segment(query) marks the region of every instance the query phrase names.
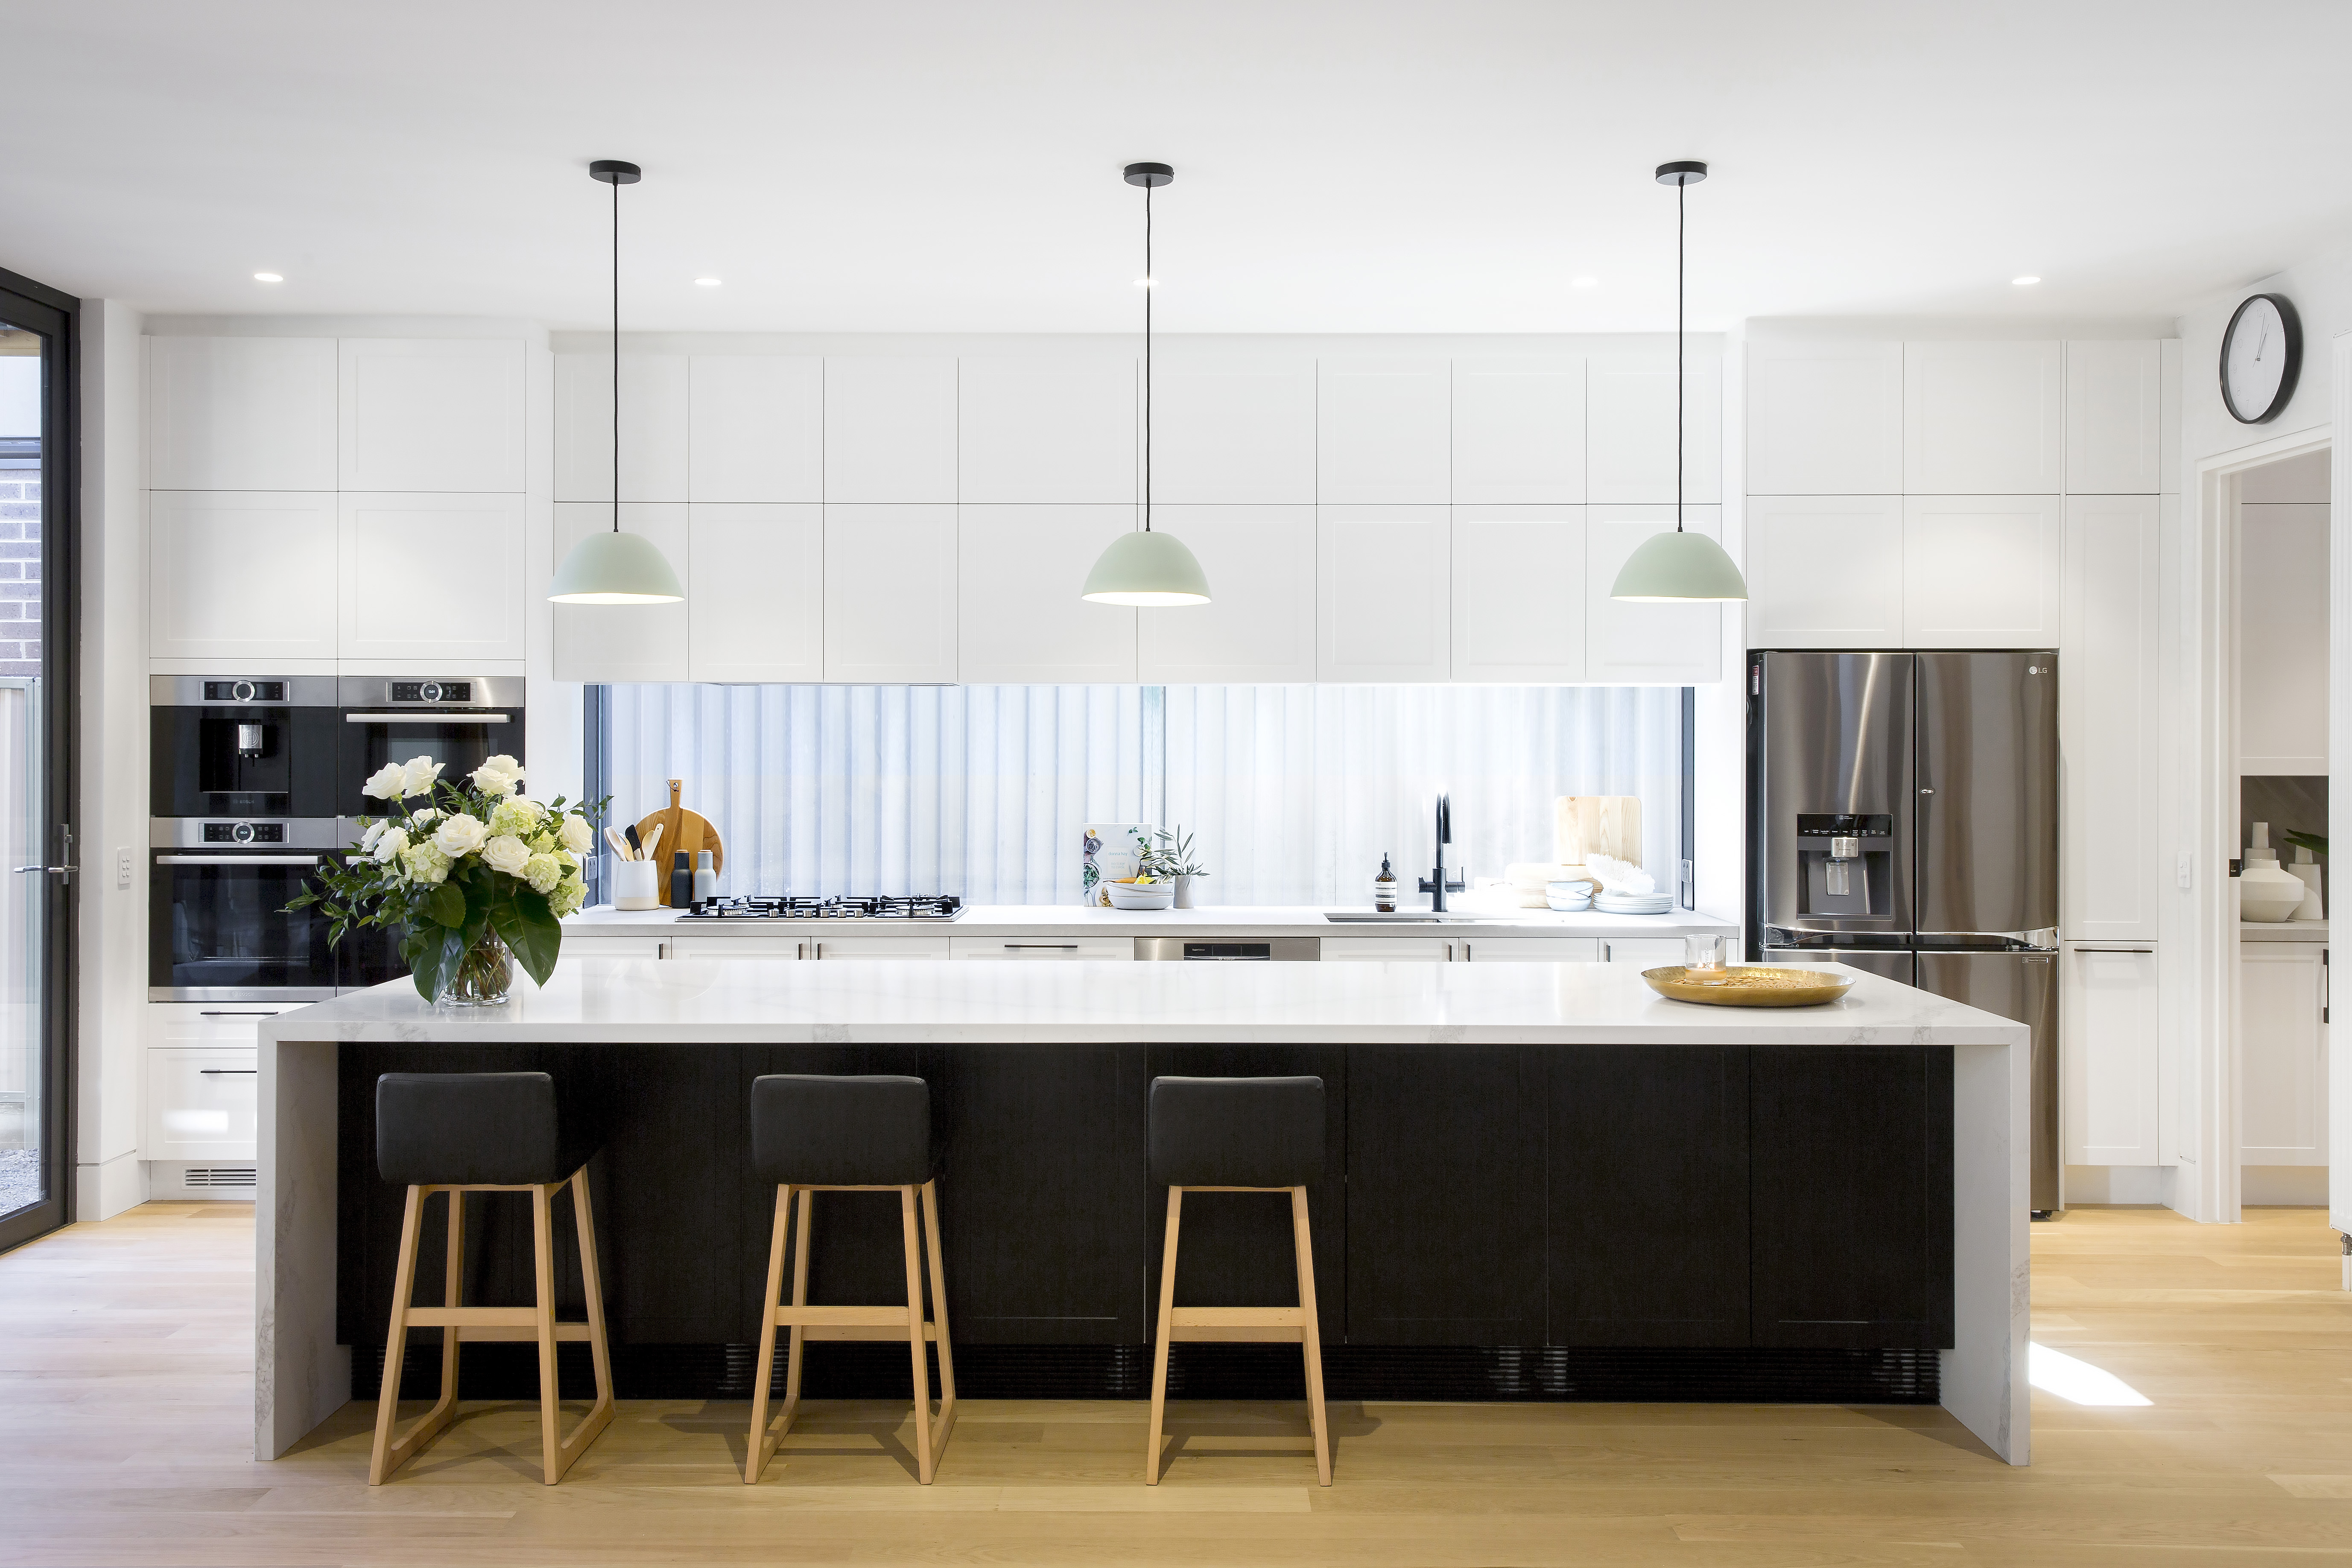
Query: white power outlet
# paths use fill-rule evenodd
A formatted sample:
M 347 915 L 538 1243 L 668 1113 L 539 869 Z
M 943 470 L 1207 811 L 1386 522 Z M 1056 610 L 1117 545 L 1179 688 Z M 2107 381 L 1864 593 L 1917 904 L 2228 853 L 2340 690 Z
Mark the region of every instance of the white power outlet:
M 126 890 L 132 887 L 133 872 L 133 851 L 128 847 L 120 847 L 117 852 L 116 862 L 116 879 L 118 889 Z
M 2194 880 L 2193 874 L 2194 858 L 2192 854 L 2181 853 L 2177 857 L 2176 868 L 2176 880 L 2178 888 L 2184 891 L 2193 890 Z

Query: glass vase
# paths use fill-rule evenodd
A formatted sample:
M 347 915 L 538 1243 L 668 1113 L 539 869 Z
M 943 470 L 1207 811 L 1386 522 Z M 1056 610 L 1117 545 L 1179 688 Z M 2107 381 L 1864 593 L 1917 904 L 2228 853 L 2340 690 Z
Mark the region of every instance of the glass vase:
M 490 1006 L 504 1004 L 509 997 L 513 975 L 512 958 L 501 940 L 495 934 L 487 934 L 466 953 L 451 980 L 437 999 L 438 1005 L 451 1006 Z

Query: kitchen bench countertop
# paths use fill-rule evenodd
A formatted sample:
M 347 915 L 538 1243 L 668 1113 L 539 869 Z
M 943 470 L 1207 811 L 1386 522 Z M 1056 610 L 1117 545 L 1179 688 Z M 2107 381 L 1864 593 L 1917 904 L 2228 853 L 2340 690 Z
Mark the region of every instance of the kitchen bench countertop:
M 671 909 L 627 912 L 599 904 L 564 921 L 565 931 L 602 936 L 761 935 L 838 931 L 962 937 L 1125 937 L 1180 935 L 1209 940 L 1262 940 L 1279 937 L 1414 937 L 1637 939 L 1675 940 L 1689 933 L 1715 933 L 1737 940 L 1738 921 L 1694 910 L 1646 917 L 1528 910 L 1496 912 L 1465 910 L 1475 920 L 1391 919 L 1329 921 L 1322 906 L 1231 906 L 1134 912 L 1072 905 L 967 906 L 954 921 L 868 920 L 684 920 Z M 1368 906 L 1344 911 L 1369 914 Z

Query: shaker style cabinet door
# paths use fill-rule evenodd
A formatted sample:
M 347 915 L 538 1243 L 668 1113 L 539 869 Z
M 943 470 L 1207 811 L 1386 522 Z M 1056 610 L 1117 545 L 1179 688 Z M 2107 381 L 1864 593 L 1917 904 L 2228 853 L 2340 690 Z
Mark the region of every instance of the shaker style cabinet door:
M 1461 358 L 1454 362 L 1452 498 L 1457 505 L 1568 505 L 1582 501 L 1585 495 L 1585 364 L 1580 358 Z
M 756 355 L 695 355 L 689 366 L 689 499 L 696 503 L 805 503 L 822 501 L 824 492 L 824 361 L 814 356 Z
M 1715 604 L 1621 603 L 1609 597 L 1618 574 L 1635 548 L 1652 535 L 1675 529 L 1673 507 L 1597 505 L 1586 507 L 1586 680 L 1597 683 L 1686 685 L 1721 681 L 1722 608 Z M 1685 508 L 1685 527 L 1720 539 L 1719 507 Z
M 1452 680 L 1531 683 L 1580 682 L 1586 670 L 1585 526 L 1583 507 L 1457 506 L 1453 516 Z
M 1117 536 L 1137 526 L 1133 505 L 993 506 L 968 505 L 959 508 L 958 677 L 965 683 L 1130 683 L 1137 679 L 1137 608 L 1085 602 L 1078 593 L 1094 562 Z
M 157 490 L 331 490 L 337 488 L 337 343 L 331 338 L 157 336 L 149 341 L 149 485 Z
M 327 492 L 157 492 L 150 495 L 150 657 L 158 659 L 201 659 L 220 662 L 278 659 L 334 659 L 337 656 L 338 549 L 337 497 Z
M 1916 342 L 1905 344 L 1905 492 L 1913 495 L 2058 493 L 2065 489 L 2063 352 L 2057 342 Z
M 957 498 L 958 362 L 944 356 L 828 356 L 824 368 L 824 499 L 829 502 L 953 502 Z
M 1444 681 L 1450 670 L 1449 584 L 1450 527 L 1445 507 L 1325 506 L 1318 510 L 1318 678 L 1325 682 Z
M 697 605 L 691 597 L 682 603 L 646 605 L 554 605 L 554 679 L 590 683 L 686 681 L 690 679 L 690 623 Z M 623 503 L 618 515 L 622 530 L 644 536 L 660 550 L 691 595 L 693 570 L 688 508 L 682 504 Z M 554 508 L 554 557 L 560 562 L 583 536 L 613 526 L 613 510 L 609 504 L 558 502 Z
M 1903 344 L 1895 342 L 1779 342 L 1750 340 L 1746 349 L 1747 490 L 1752 496 L 1888 496 L 1903 490 Z
M 340 488 L 345 491 L 520 492 L 526 489 L 526 345 L 518 339 L 416 340 L 346 338 L 339 342 Z
M 152 1160 L 253 1160 L 257 1151 L 257 1048 L 246 1047 L 152 1047 L 147 1050 L 146 1115 L 141 1157 Z
M 620 418 L 624 432 L 620 456 L 620 499 L 625 502 L 681 503 L 690 500 L 690 358 L 685 354 L 624 352 L 620 363 Z M 613 499 L 614 363 L 609 352 L 554 355 L 554 498 L 557 502 L 609 500 Z
M 965 502 L 1050 503 L 1065 502 L 1133 503 L 1139 499 L 1137 360 L 1122 356 L 987 357 L 966 357 L 958 363 L 958 495 Z
M 2244 942 L 2240 947 L 2240 1159 L 2244 1164 L 2326 1165 L 2328 1162 L 2326 1122 L 2326 948 L 2321 944 L 2294 942 Z
M 1588 357 L 1586 381 L 1586 500 L 1591 503 L 1673 503 L 1676 496 L 1675 352 L 1670 347 L 1597 352 Z M 1683 421 L 1683 494 L 1685 504 L 1719 502 L 1721 487 L 1720 351 L 1712 342 L 1687 345 Z
M 1450 494 L 1451 365 L 1446 360 L 1416 358 L 1336 358 L 1320 361 L 1318 374 L 1318 500 L 1325 504 L 1444 504 Z
M 2329 545 L 2328 460 L 2325 453 L 2244 476 L 2238 511 L 2236 580 L 2244 584 L 2236 673 L 2239 772 L 2250 774 L 2322 774 L 2328 773 Z
M 2156 945 L 2153 942 L 2136 951 L 2118 947 L 2068 947 L 2060 990 L 2060 1041 L 2063 1162 L 2068 1164 L 2156 1165 L 2163 1163 L 2160 1152 L 2159 996 Z M 2069 672 L 2081 669 L 2078 658 Z
M 2061 924 L 2067 939 L 2149 943 L 2158 933 L 2160 902 L 2168 884 L 2158 817 L 2158 782 L 2160 777 L 2159 502 L 2156 496 L 2073 496 L 2066 501 L 2061 650 L 2066 664 L 2059 689 L 2063 756 Z
M 1309 357 L 1205 355 L 1165 349 L 1157 355 L 1152 395 L 1153 434 L 1151 462 L 1154 499 L 1160 503 L 1241 503 L 1265 505 L 1313 505 L 1317 499 L 1317 363 Z
M 1904 573 L 1902 499 L 1895 495 L 1750 496 L 1748 507 L 1748 638 L 1750 647 L 1780 649 L 1887 648 L 1903 645 Z
M 527 540 L 525 499 L 521 494 L 344 493 L 338 497 L 341 576 L 338 656 L 349 660 L 402 660 L 445 668 L 472 661 L 521 660 L 527 656 Z
M 1918 648 L 2010 648 L 2054 646 L 2061 635 L 2059 606 L 2063 547 L 2060 498 L 2055 495 L 1907 496 L 1904 502 L 1904 646 Z
M 2072 342 L 2065 345 L 2066 428 L 2066 489 L 2076 494 L 2155 493 L 2160 487 L 2160 415 L 2162 383 L 2160 344 L 2155 340 Z
M 1317 519 L 1313 506 L 1160 506 L 1155 511 L 1155 525 L 1190 547 L 1210 582 L 1212 603 L 1138 612 L 1139 679 L 1147 684 L 1188 683 L 1312 682 L 1316 678 Z
M 952 683 L 957 680 L 958 510 L 953 505 L 826 504 L 824 520 L 824 679 L 839 683 Z
M 689 508 L 689 679 L 716 682 L 815 682 L 824 679 L 824 510 L 816 504 L 696 504 Z

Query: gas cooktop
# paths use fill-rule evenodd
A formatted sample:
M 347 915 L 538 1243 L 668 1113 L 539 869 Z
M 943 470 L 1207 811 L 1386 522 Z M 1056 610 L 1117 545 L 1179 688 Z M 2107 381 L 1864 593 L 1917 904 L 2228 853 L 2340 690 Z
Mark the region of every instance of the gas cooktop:
M 940 921 L 956 920 L 961 912 L 961 900 L 953 895 L 905 897 L 835 898 L 739 896 L 705 900 L 678 914 L 679 921 L 872 920 Z

